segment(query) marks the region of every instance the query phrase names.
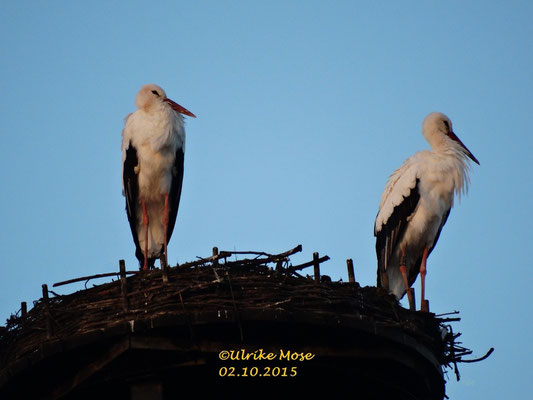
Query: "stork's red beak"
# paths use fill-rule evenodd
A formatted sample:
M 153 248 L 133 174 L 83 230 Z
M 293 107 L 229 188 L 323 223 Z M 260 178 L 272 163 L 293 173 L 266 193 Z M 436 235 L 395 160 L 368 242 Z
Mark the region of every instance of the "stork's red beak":
M 479 161 L 476 158 L 468 149 L 462 142 L 455 134 L 452 130 L 448 134 L 449 137 L 453 140 L 457 142 L 462 146 L 466 153 L 469 158 L 473 161 L 479 165 L 480 165 Z
M 166 98 L 163 101 L 167 102 L 174 110 L 180 113 L 191 117 L 196 118 L 196 117 L 193 113 L 189 111 L 185 108 L 170 99 Z

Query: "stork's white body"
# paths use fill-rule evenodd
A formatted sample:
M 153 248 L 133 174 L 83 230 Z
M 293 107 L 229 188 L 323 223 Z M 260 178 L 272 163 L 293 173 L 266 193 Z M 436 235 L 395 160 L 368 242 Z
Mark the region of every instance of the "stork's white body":
M 432 251 L 454 203 L 454 195 L 460 195 L 468 190 L 469 178 L 469 165 L 467 156 L 478 162 L 455 135 L 451 129 L 451 121 L 441 113 L 431 113 L 424 122 L 423 129 L 424 135 L 432 147 L 432 151 L 421 151 L 408 158 L 390 177 L 384 189 L 375 223 L 374 232 L 377 237 L 376 248 L 378 259 L 378 287 L 381 283 L 380 268 L 387 273 L 389 290 L 399 299 L 406 293 L 406 287 L 400 269 L 402 254 L 410 286 L 418 275 L 424 249 L 427 249 L 427 256 Z

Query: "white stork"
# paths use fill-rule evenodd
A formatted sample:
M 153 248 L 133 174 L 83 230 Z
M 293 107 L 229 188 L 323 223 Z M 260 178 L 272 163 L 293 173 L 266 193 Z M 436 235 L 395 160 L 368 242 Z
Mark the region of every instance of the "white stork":
M 165 265 L 167 261 L 167 245 L 173 231 L 177 215 L 182 186 L 184 162 L 185 139 L 184 120 L 182 114 L 195 117 L 191 112 L 168 98 L 162 88 L 153 84 L 147 84 L 141 88 L 136 97 L 137 110 L 126 117 L 122 137 L 122 161 L 123 193 L 126 199 L 126 210 L 136 249 L 136 255 L 142 269 L 154 268 L 155 259 L 164 257 Z
M 450 119 L 442 113 L 432 112 L 423 120 L 422 132 L 433 151 L 421 151 L 408 158 L 390 177 L 384 189 L 375 222 L 374 230 L 378 263 L 377 286 L 388 288 L 399 300 L 404 296 L 416 279 L 419 272 L 421 277 L 421 301 L 423 310 L 427 310 L 425 299 L 426 260 L 436 244 L 454 201 L 454 193 L 459 197 L 468 190 L 470 164 L 468 158 L 478 164 L 480 163 L 454 133 Z M 410 295 L 410 305 L 414 308 L 414 303 Z

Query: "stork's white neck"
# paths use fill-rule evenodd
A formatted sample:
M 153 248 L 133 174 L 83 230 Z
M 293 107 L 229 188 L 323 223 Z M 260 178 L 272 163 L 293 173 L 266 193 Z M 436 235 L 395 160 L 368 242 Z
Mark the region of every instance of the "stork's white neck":
M 424 136 L 430 145 L 434 153 L 441 154 L 444 156 L 452 157 L 460 160 L 468 166 L 469 165 L 468 156 L 465 150 L 461 144 L 451 138 L 443 132 L 439 130 L 435 129 L 435 130 L 424 131 Z
M 468 157 L 461 146 L 456 142 L 446 137 L 438 146 L 432 146 L 432 152 L 439 155 L 440 162 L 443 166 L 445 171 L 453 178 L 454 191 L 460 200 L 461 195 L 467 193 L 470 181 L 469 177 L 470 165 Z

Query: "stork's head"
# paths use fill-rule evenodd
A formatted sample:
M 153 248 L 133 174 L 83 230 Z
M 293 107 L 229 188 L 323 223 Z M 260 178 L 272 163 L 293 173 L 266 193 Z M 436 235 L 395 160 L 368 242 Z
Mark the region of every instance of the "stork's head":
M 195 118 L 195 115 L 186 109 L 167 97 L 165 92 L 162 88 L 157 85 L 153 84 L 145 84 L 139 91 L 136 97 L 136 104 L 138 108 L 143 110 L 149 112 L 152 107 L 157 104 L 161 104 L 163 102 L 167 103 L 171 108 L 180 113 L 186 115 L 190 116 Z
M 424 136 L 434 150 L 443 149 L 452 146 L 460 148 L 462 152 L 476 163 L 479 164 L 479 162 L 476 158 L 453 132 L 451 120 L 444 114 L 439 112 L 431 112 L 424 120 L 422 126 L 422 132 Z

